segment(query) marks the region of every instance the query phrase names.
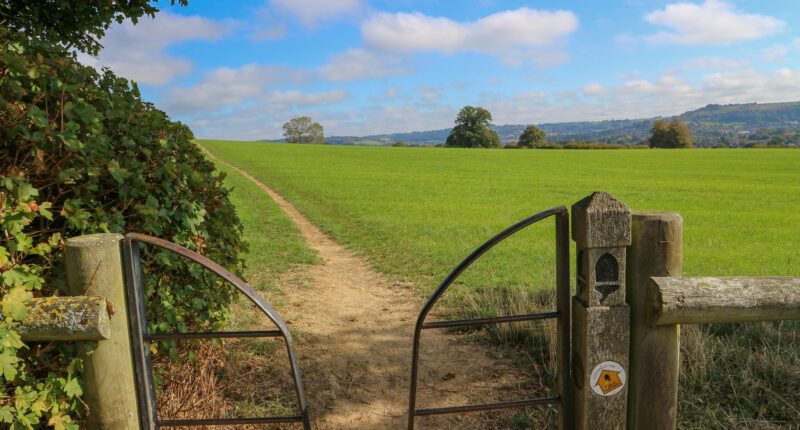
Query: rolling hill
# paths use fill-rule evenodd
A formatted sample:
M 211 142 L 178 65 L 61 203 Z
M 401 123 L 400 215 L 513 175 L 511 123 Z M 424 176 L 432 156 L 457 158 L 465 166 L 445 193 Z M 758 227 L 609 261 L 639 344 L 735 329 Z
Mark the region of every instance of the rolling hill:
M 680 120 L 688 125 L 696 140 L 695 145 L 700 147 L 727 146 L 744 146 L 755 143 L 777 143 L 800 144 L 800 102 L 782 103 L 754 103 L 721 105 L 713 104 L 679 115 Z M 547 135 L 547 140 L 562 144 L 571 140 L 632 145 L 645 143 L 655 119 L 669 119 L 669 117 L 654 117 L 650 118 L 537 124 Z M 360 136 L 326 136 L 327 144 L 385 146 L 401 140 L 408 146 L 419 146 L 443 144 L 450 132 L 450 128 L 435 130 Z M 491 126 L 498 133 L 503 144 L 515 141 L 528 124 Z

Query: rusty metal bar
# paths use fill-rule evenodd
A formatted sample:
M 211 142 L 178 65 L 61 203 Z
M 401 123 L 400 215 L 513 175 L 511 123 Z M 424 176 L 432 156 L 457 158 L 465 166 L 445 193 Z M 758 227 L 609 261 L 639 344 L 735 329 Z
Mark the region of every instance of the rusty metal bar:
M 560 402 L 559 397 L 551 397 L 547 398 L 533 399 L 524 400 L 503 402 L 488 404 L 482 404 L 463 406 L 437 408 L 421 409 L 416 410 L 415 413 L 418 416 L 427 416 L 441 414 L 446 414 L 464 412 L 471 412 L 512 408 L 534 406 L 542 406 L 552 404 L 556 404 Z
M 281 337 L 283 333 L 279 330 L 269 330 L 267 331 L 242 331 L 220 332 L 197 332 L 177 333 L 147 334 L 145 337 L 146 340 L 158 340 L 181 339 L 202 339 L 225 338 L 249 338 L 272 337 Z
M 570 265 L 569 251 L 570 247 L 570 240 L 569 236 L 570 220 L 569 214 L 566 210 L 556 215 L 556 230 L 555 234 L 556 246 L 556 305 L 559 316 L 557 323 L 558 348 L 557 355 L 557 374 L 560 403 L 558 420 L 559 430 L 570 430 L 574 428 L 573 421 L 573 401 L 570 388 L 571 374 L 571 341 L 570 336 L 571 328 Z
M 161 427 L 184 426 L 228 425 L 242 425 L 265 424 L 292 423 L 301 423 L 305 419 L 301 416 L 283 416 L 279 417 L 253 418 L 210 419 L 188 419 L 166 420 L 160 420 L 155 423 Z
M 140 426 L 146 430 L 156 429 L 157 412 L 151 360 L 151 352 L 146 340 L 147 328 L 143 288 L 141 277 L 140 256 L 139 242 L 126 238 L 121 241 L 123 263 L 125 270 L 125 285 L 130 328 L 130 333 L 136 381 Z
M 541 313 L 518 315 L 495 317 L 479 318 L 475 319 L 459 320 L 428 322 L 423 324 L 422 329 L 468 326 L 501 323 L 551 319 L 560 317 L 558 312 L 547 312 L 545 313 Z
M 190 333 L 148 334 L 146 327 L 146 316 L 144 310 L 144 289 L 141 281 L 138 242 L 156 246 L 184 257 L 208 269 L 235 287 L 263 312 L 278 328 L 276 337 L 282 337 L 286 346 L 299 407 L 301 413 L 299 421 L 268 421 L 275 419 L 287 419 L 296 417 L 277 417 L 221 419 L 221 424 L 251 424 L 256 420 L 269 420 L 263 422 L 302 422 L 305 430 L 310 430 L 310 422 L 299 369 L 292 343 L 291 335 L 285 323 L 277 313 L 255 290 L 222 266 L 206 257 L 179 245 L 151 236 L 130 232 L 123 241 L 123 250 L 128 250 L 126 257 L 127 278 L 131 280 L 130 287 L 129 305 L 134 304 L 139 312 L 131 312 L 131 323 L 137 332 L 136 339 L 132 339 L 136 350 L 135 357 L 137 361 L 137 380 L 143 384 L 139 394 L 140 403 L 146 405 L 140 408 L 144 428 L 156 428 L 162 425 L 194 425 L 196 424 L 169 424 L 185 420 L 159 420 L 156 408 L 149 349 L 144 343 L 158 339 L 179 339 L 225 337 L 232 337 L 229 332 L 209 333 L 211 332 Z M 242 337 L 273 337 L 273 330 L 272 331 L 242 332 Z M 197 425 L 213 425 L 207 420 L 187 420 L 201 422 Z
M 408 422 L 408 430 L 414 429 L 415 417 L 420 415 L 420 411 L 435 411 L 439 414 L 463 412 L 474 410 L 486 410 L 477 408 L 486 407 L 490 405 L 461 406 L 431 409 L 416 410 L 416 397 L 419 361 L 419 347 L 422 329 L 507 322 L 541 318 L 528 318 L 532 315 L 545 315 L 549 318 L 557 318 L 560 337 L 558 352 L 560 397 L 526 400 L 514 402 L 505 402 L 498 404 L 505 408 L 551 404 L 558 403 L 561 407 L 561 417 L 569 413 L 570 409 L 567 386 L 569 371 L 569 261 L 569 218 L 567 208 L 562 205 L 533 215 L 507 228 L 490 239 L 477 248 L 452 271 L 439 286 L 423 307 L 418 317 L 414 332 L 411 371 Z M 554 215 L 556 222 L 557 311 L 549 313 L 499 317 L 468 320 L 425 323 L 425 319 L 440 297 L 459 276 L 475 261 L 500 242 L 526 227 Z

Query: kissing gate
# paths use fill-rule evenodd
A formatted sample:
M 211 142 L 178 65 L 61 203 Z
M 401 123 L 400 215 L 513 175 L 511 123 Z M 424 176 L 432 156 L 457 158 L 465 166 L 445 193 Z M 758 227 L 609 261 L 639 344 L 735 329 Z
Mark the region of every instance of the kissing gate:
M 679 361 L 679 323 L 712 323 L 800 319 L 800 277 L 712 277 L 680 278 L 682 253 L 682 218 L 673 212 L 635 212 L 606 192 L 596 192 L 571 206 L 572 237 L 576 245 L 575 295 L 570 298 L 569 217 L 566 206 L 549 209 L 514 224 L 476 249 L 448 275 L 421 310 L 414 330 L 409 400 L 408 429 L 414 428 L 415 417 L 517 407 L 556 405 L 560 429 L 674 429 L 676 425 Z M 18 329 L 24 341 L 69 340 L 100 340 L 93 354 L 84 358 L 86 391 L 85 398 L 93 412 L 89 419 L 91 428 L 151 428 L 178 426 L 296 423 L 311 429 L 300 373 L 288 329 L 278 314 L 248 285 L 214 262 L 183 247 L 153 237 L 132 233 L 125 237 L 115 234 L 87 235 L 67 241 L 67 283 L 72 294 L 82 296 L 94 282 L 92 294 L 103 297 L 33 299 L 27 308 L 54 306 L 62 311 L 48 321 L 25 321 Z M 279 337 L 284 340 L 295 386 L 299 414 L 295 416 L 168 420 L 158 417 L 148 342 L 166 339 L 229 338 L 234 337 Z M 420 338 L 422 330 L 556 318 L 558 396 L 496 403 L 418 409 L 416 403 Z M 462 272 L 495 245 L 528 226 L 551 217 L 555 219 L 557 309 L 545 313 L 464 320 L 425 322 L 430 310 Z M 243 293 L 276 325 L 277 330 L 156 334 L 148 333 L 139 261 L 139 243 L 156 246 L 183 256 L 209 269 Z M 119 317 L 110 319 L 104 303 L 113 304 Z

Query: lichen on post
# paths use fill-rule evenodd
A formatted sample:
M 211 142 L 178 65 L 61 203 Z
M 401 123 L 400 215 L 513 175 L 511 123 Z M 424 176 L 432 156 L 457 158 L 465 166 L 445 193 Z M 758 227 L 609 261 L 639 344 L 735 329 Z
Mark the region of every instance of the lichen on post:
M 36 298 L 26 302 L 27 315 L 25 319 L 17 323 L 14 328 L 20 335 L 23 341 L 29 342 L 40 341 L 84 341 L 109 339 L 111 335 L 110 321 L 108 311 L 108 303 L 104 297 L 74 296 L 76 297 L 58 297 Z

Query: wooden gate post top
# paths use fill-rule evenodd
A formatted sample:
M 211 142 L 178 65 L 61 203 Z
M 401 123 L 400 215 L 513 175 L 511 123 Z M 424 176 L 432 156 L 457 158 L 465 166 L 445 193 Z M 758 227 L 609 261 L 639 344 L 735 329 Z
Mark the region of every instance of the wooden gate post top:
M 574 204 L 571 211 L 572 221 L 572 237 L 578 249 L 612 247 L 625 247 L 631 245 L 631 210 L 626 204 L 607 192 L 603 191 L 597 191 Z
M 572 205 L 572 234 L 577 248 L 577 283 L 576 287 L 577 297 L 587 306 L 612 306 L 624 304 L 626 291 L 625 282 L 626 247 L 631 244 L 631 211 L 627 205 L 605 191 L 598 191 Z
M 575 428 L 579 430 L 620 430 L 625 428 L 626 416 L 630 311 L 625 299 L 626 248 L 631 242 L 631 212 L 628 206 L 607 192 L 598 191 L 572 205 L 572 235 L 577 247 L 576 294 L 573 301 L 572 338 L 572 356 L 573 396 L 575 403 Z
M 90 234 L 74 237 L 67 239 L 66 244 L 68 248 L 73 248 L 92 247 L 101 245 L 105 243 L 111 243 L 115 244 L 124 239 L 123 235 L 116 233 L 96 233 L 94 234 Z

